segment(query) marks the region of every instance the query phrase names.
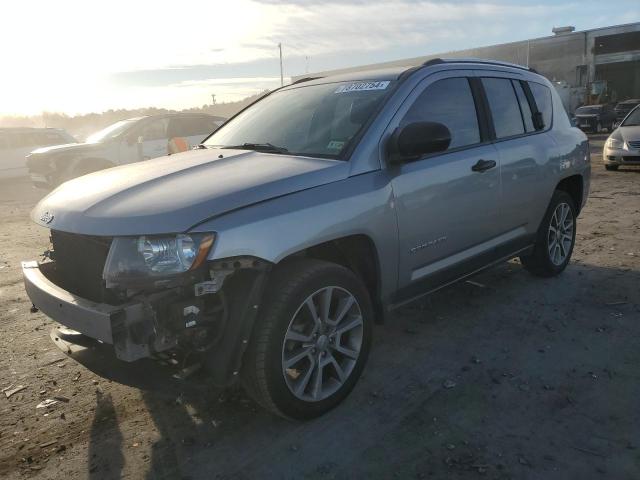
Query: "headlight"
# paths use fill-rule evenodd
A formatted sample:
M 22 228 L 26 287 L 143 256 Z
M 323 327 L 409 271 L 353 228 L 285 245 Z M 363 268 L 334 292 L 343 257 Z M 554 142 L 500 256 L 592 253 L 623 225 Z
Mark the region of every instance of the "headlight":
M 615 138 L 611 136 L 607 141 L 606 144 L 608 148 L 617 149 L 624 149 L 625 145 L 625 143 L 623 140 L 619 138 Z
M 107 257 L 103 273 L 103 277 L 108 285 L 128 280 L 153 277 L 166 277 L 197 269 L 205 260 L 214 240 L 214 233 L 195 233 L 163 236 L 116 237 L 113 241 Z

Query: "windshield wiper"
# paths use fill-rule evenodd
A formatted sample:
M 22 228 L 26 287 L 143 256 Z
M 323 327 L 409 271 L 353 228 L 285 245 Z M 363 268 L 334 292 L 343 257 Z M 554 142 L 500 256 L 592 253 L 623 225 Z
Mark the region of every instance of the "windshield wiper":
M 221 148 L 228 149 L 242 149 L 260 151 L 270 153 L 289 153 L 289 150 L 287 148 L 274 145 L 270 143 L 244 143 L 240 145 L 225 146 Z

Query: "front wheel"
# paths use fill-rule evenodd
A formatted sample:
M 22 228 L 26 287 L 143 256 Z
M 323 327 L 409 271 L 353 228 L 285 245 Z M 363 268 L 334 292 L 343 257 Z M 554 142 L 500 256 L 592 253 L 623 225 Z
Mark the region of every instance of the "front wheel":
M 611 171 L 617 171 L 618 169 L 618 165 L 612 165 L 606 164 L 605 167 L 606 170 Z
M 321 415 L 337 405 L 350 393 L 361 374 L 367 359 L 372 337 L 373 311 L 368 293 L 361 280 L 348 269 L 332 263 L 310 259 L 300 259 L 278 267 L 274 273 L 243 364 L 242 381 L 249 394 L 266 409 L 285 417 L 297 419 L 308 419 Z
M 534 249 L 530 255 L 520 257 L 522 263 L 529 272 L 537 276 L 546 277 L 556 276 L 565 269 L 570 260 L 575 242 L 577 213 L 575 205 L 571 196 L 562 190 L 556 190 L 553 195 L 549 206 L 537 233 Z

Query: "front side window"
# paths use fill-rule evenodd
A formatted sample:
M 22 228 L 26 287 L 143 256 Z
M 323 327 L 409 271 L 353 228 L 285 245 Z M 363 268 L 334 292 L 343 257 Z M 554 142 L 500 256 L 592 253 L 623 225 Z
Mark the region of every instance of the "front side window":
M 91 135 L 86 139 L 86 143 L 99 143 L 119 136 L 126 132 L 135 124 L 136 120 L 122 120 L 111 125 Z
M 518 100 L 514 89 L 511 80 L 503 78 L 483 78 L 482 81 L 487 98 L 495 130 L 496 138 L 504 138 L 523 134 L 525 130 Z
M 222 148 L 229 147 L 258 149 L 270 153 L 286 153 L 339 159 L 350 144 L 373 116 L 392 88 L 394 81 L 380 80 L 378 81 L 355 81 L 303 86 L 277 91 L 256 103 L 223 125 L 204 142 L 205 146 Z
M 450 149 L 476 144 L 480 142 L 480 134 L 475 104 L 469 82 L 467 78 L 450 78 L 437 81 L 427 87 L 419 96 L 401 121 L 401 126 L 416 122 L 435 122 L 443 124 L 450 130 L 451 138 Z
M 553 113 L 551 91 L 544 85 L 534 82 L 529 82 L 529 86 L 535 100 L 538 111 L 541 112 L 545 130 L 551 127 Z

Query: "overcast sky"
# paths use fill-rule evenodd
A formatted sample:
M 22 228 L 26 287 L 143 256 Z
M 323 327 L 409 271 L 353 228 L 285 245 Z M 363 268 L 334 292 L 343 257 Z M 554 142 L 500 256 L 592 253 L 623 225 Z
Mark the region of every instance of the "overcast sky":
M 549 35 L 553 26 L 574 25 L 580 30 L 640 20 L 640 0 L 601 1 L 556 1 L 521 2 L 509 0 L 478 1 L 360 0 L 327 1 L 309 0 L 190 0 L 173 1 L 113 0 L 99 2 L 86 0 L 4 0 L 0 38 L 4 66 L 0 80 L 0 114 L 31 114 L 43 111 L 60 111 L 73 114 L 117 108 L 154 106 L 181 109 L 209 103 L 213 92 L 218 101 L 236 100 L 268 88 L 280 86 L 277 42 L 283 43 L 285 77 L 316 71 L 385 61 Z

